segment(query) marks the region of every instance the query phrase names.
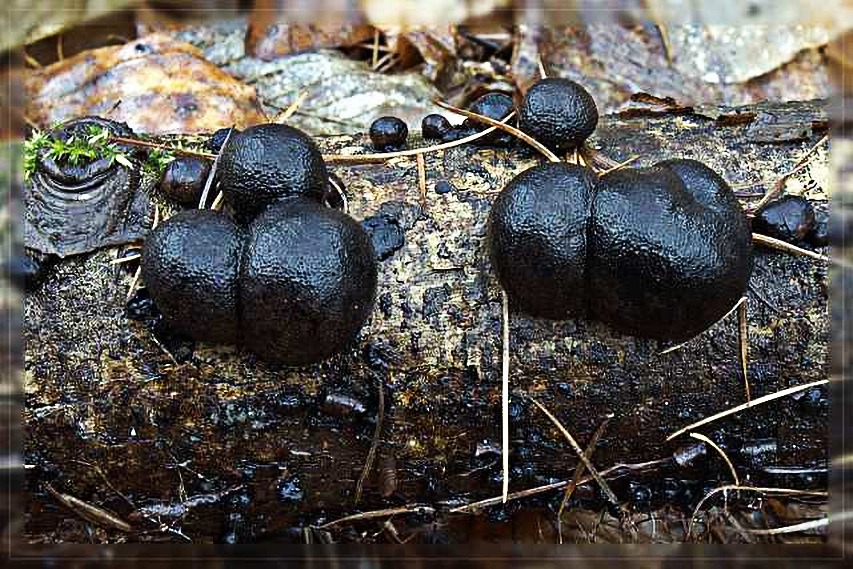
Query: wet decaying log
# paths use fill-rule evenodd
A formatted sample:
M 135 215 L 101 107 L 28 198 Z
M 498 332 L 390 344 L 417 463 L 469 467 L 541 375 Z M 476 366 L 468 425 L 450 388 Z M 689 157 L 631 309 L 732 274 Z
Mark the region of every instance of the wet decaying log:
M 388 516 L 306 530 L 353 513 L 420 504 L 422 512 L 395 518 L 396 529 L 422 540 L 466 540 L 474 533 L 536 539 L 526 533 L 502 533 L 490 525 L 511 520 L 535 533 L 530 512 L 559 506 L 559 490 L 470 513 L 448 514 L 450 509 L 500 494 L 501 298 L 484 250 L 484 223 L 493 197 L 508 180 L 540 159 L 526 149 L 498 150 L 467 146 L 426 155 L 427 193 L 422 202 L 414 156 L 379 164 L 332 163 L 330 168 L 346 184 L 351 214 L 360 219 L 380 215 L 392 235 L 400 228 L 404 244 L 381 264 L 377 308 L 355 347 L 323 364 L 300 369 L 274 368 L 234 348 L 178 341 L 146 319 L 144 295 L 125 306 L 135 266 L 108 264 L 124 252 L 115 248 L 63 260 L 25 302 L 26 450 L 28 505 L 26 531 L 31 540 L 169 540 L 220 541 L 392 539 L 374 537 Z M 610 486 L 627 511 L 646 511 L 670 504 L 687 514 L 709 488 L 732 481 L 730 471 L 714 450 L 685 435 L 668 442 L 667 436 L 692 422 L 745 402 L 744 378 L 740 372 L 737 317 L 733 315 L 680 350 L 661 355 L 668 344 L 619 336 L 596 322 L 546 322 L 511 313 L 511 492 L 572 478 L 578 459 L 565 439 L 529 399 L 534 398 L 555 414 L 583 447 L 606 417 L 613 414 L 591 457 L 600 471 L 619 463 L 650 465 L 616 471 Z M 637 155 L 636 166 L 680 156 L 703 159 L 736 186 L 761 195 L 825 134 L 825 117 L 818 102 L 763 107 L 778 121 L 789 115 L 810 123 L 789 141 L 749 136 L 750 120 L 725 120 L 756 109 L 724 109 L 716 119 L 692 114 L 604 117 L 591 144 L 618 161 Z M 827 377 L 827 266 L 819 261 L 759 248 L 748 297 L 749 381 L 753 398 Z M 723 447 L 743 482 L 818 490 L 826 484 L 827 400 L 824 385 L 726 417 L 697 430 Z M 90 521 L 55 500 L 55 493 L 84 501 L 132 525 L 132 533 Z M 354 494 L 376 430 L 380 384 L 385 404 L 375 461 L 356 506 Z M 607 506 L 594 482 L 580 485 L 568 509 L 601 511 Z M 365 151 L 362 137 L 340 136 L 319 140 L 326 153 Z M 819 166 L 825 165 L 825 152 L 811 158 Z

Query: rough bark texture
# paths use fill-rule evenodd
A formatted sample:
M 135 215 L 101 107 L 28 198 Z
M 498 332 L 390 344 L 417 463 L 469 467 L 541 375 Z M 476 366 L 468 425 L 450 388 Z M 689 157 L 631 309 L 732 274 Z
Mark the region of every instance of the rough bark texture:
M 25 531 L 31 540 L 86 539 L 84 521 L 58 503 L 44 485 L 116 513 L 146 535 L 99 528 L 94 540 L 183 540 L 178 534 L 157 531 L 156 519 L 171 525 L 196 541 L 254 541 L 304 536 L 294 530 L 358 512 L 418 503 L 434 508 L 447 524 L 442 537 L 420 533 L 417 540 L 460 540 L 497 531 L 469 526 L 508 520 L 531 526 L 525 512 L 559 503 L 560 492 L 542 493 L 540 501 L 517 500 L 479 516 L 443 515 L 443 510 L 500 494 L 500 425 L 501 299 L 483 247 L 484 225 L 492 199 L 510 178 L 540 160 L 527 150 L 492 150 L 468 146 L 426 155 L 427 194 L 422 206 L 414 157 L 393 159 L 386 164 L 330 164 L 347 186 L 351 214 L 359 219 L 385 212 L 405 229 L 405 245 L 381 264 L 377 305 L 356 346 L 324 364 L 298 369 L 276 368 L 229 347 L 157 341 L 150 327 L 127 317 L 125 298 L 133 272 L 108 262 L 118 254 L 114 248 L 62 261 L 39 291 L 25 298 L 25 410 L 28 507 Z M 607 415 L 614 414 L 592 457 L 598 467 L 666 459 L 652 467 L 621 473 L 611 487 L 628 510 L 653 509 L 670 500 L 689 513 L 703 487 L 731 480 L 727 465 L 712 451 L 686 436 L 667 443 L 665 437 L 687 424 L 746 401 L 738 354 L 737 318 L 733 315 L 678 351 L 660 355 L 666 344 L 620 336 L 592 321 L 545 322 L 511 314 L 511 492 L 570 478 L 578 459 L 559 432 L 528 398 L 542 402 L 584 446 Z M 787 114 L 806 124 L 805 138 L 768 143 L 747 135 L 754 109 L 723 109 L 717 121 L 699 115 L 604 117 L 591 144 L 618 161 L 638 154 L 638 167 L 676 156 L 703 159 L 733 184 L 760 181 L 754 192 L 768 188 L 822 136 L 826 118 L 817 103 L 765 108 L 777 119 Z M 827 377 L 827 267 L 821 262 L 759 248 L 749 294 L 749 379 L 753 398 Z M 827 453 L 826 391 L 819 388 L 742 412 L 698 429 L 724 447 L 742 479 L 780 486 L 824 488 Z M 356 485 L 373 439 L 381 382 L 385 405 L 376 461 L 357 506 L 353 504 Z M 326 153 L 369 147 L 361 137 L 339 136 L 319 140 Z M 358 539 L 361 529 L 381 530 L 381 519 L 331 527 L 335 539 Z M 574 510 L 603 507 L 592 483 L 578 490 Z M 670 477 L 695 496 L 669 497 L 660 481 Z M 456 189 L 439 195 L 433 187 L 443 179 Z M 648 488 L 651 498 L 638 497 L 639 488 Z

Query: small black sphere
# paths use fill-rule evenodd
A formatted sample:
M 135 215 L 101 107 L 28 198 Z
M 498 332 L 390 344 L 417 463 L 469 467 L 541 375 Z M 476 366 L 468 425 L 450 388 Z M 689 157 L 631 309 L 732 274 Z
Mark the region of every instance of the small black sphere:
M 565 151 L 579 147 L 595 130 L 598 120 L 598 111 L 594 100 L 587 90 L 577 83 L 564 78 L 546 78 L 537 82 L 527 91 L 519 108 L 519 128 L 553 151 Z
M 200 209 L 190 209 L 178 213 L 162 223 L 150 233 L 143 246 L 142 276 L 152 298 L 168 323 L 173 329 L 196 340 L 229 343 L 236 341 L 239 324 L 237 308 L 238 274 L 243 243 L 242 230 L 223 213 Z
M 201 158 L 186 156 L 181 156 L 170 162 L 164 171 L 159 186 L 162 192 L 175 201 L 184 205 L 198 206 L 202 192 L 211 168 L 210 162 Z
M 792 243 L 801 242 L 815 227 L 815 213 L 813 207 L 806 198 L 801 196 L 789 195 L 766 204 L 756 212 L 753 221 L 753 230 L 757 233 Z
M 421 123 L 422 135 L 424 139 L 439 140 L 453 127 L 447 118 L 439 114 L 429 114 L 423 118 Z
M 240 303 L 244 325 L 243 340 L 248 348 L 266 360 L 291 365 L 302 365 L 320 361 L 343 349 L 352 342 L 372 311 L 377 285 L 377 263 L 371 239 L 358 222 L 347 215 L 305 199 L 294 199 L 271 206 L 253 222 L 249 229 L 240 283 Z
M 397 117 L 389 116 L 384 116 L 375 120 L 370 126 L 369 135 L 373 145 L 377 150 L 382 151 L 396 150 L 405 146 L 408 135 L 408 129 L 406 123 Z
M 221 153 L 217 174 L 220 189 L 240 222 L 249 221 L 270 204 L 281 199 L 299 195 L 306 196 L 319 202 L 324 199 L 327 187 L 328 173 L 320 150 L 309 136 L 300 130 L 282 124 L 263 124 L 251 127 L 242 132 L 232 134 L 231 138 Z
M 498 121 L 502 120 L 510 113 L 515 110 L 515 105 L 511 96 L 498 92 L 492 92 L 484 95 L 475 100 L 469 107 L 470 111 Z M 513 137 L 504 131 L 496 130 L 491 133 L 477 140 L 478 143 L 499 146 L 509 146 L 513 141 Z M 466 118 L 463 125 L 477 132 L 487 129 L 490 125 L 475 120 L 471 118 Z M 514 117 L 507 124 L 514 125 L 516 121 Z

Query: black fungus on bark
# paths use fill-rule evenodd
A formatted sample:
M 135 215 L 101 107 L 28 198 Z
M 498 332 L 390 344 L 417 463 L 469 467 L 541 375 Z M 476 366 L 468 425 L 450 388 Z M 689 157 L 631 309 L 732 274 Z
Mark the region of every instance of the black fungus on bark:
M 305 198 L 293 198 L 270 206 L 247 227 L 240 227 L 223 213 L 209 210 L 189 210 L 178 213 L 158 226 L 146 241 L 143 252 L 142 273 L 152 298 L 170 326 L 177 331 L 199 341 L 239 343 L 265 360 L 286 365 L 302 365 L 318 362 L 340 351 L 352 342 L 371 312 L 376 291 L 377 269 L 375 254 L 370 238 L 358 223 L 347 215 Z
M 443 137 L 452 127 L 447 118 L 439 114 L 429 114 L 422 119 L 421 128 L 423 138 L 429 140 L 441 140 Z
M 595 130 L 598 120 L 598 111 L 594 100 L 588 91 L 578 83 L 562 78 L 546 78 L 538 81 L 527 91 L 519 108 L 518 122 L 520 130 L 531 136 L 553 151 L 562 152 L 578 148 Z
M 801 196 L 787 195 L 766 204 L 756 211 L 752 224 L 753 231 L 757 233 L 792 243 L 800 243 L 815 229 L 815 212 L 813 207 L 807 199 Z
M 161 191 L 169 198 L 183 205 L 198 207 L 200 198 L 211 168 L 211 163 L 207 160 L 198 157 L 186 156 L 181 156 L 170 162 L 164 171 L 159 186 Z
M 328 174 L 322 154 L 310 136 L 295 128 L 279 124 L 264 124 L 251 127 L 239 133 L 235 132 L 221 153 L 217 174 L 219 187 L 238 221 L 242 223 L 247 223 L 272 203 L 295 196 L 305 196 L 320 202 L 324 199 L 327 190 Z
M 369 131 L 369 135 L 374 148 L 379 151 L 390 151 L 402 149 L 406 144 L 408 133 L 408 129 L 406 124 L 401 118 L 390 116 L 384 116 L 375 120 L 371 125 Z
M 604 322 L 620 333 L 666 340 L 683 341 L 703 331 L 731 309 L 746 289 L 752 268 L 751 234 L 747 220 L 731 189 L 721 177 L 701 163 L 693 160 L 667 160 L 649 168 L 616 170 L 596 180 L 587 169 L 564 163 L 540 165 L 521 173 L 506 186 L 496 200 L 490 214 L 488 231 L 491 257 L 497 276 L 515 308 L 533 316 L 555 319 L 588 317 Z
M 501 122 L 507 115 L 515 110 L 515 105 L 511 96 L 498 92 L 492 92 L 484 95 L 475 100 L 469 107 L 470 111 Z M 481 145 L 490 145 L 504 147 L 510 146 L 514 141 L 513 136 L 506 132 L 498 129 L 475 141 Z M 471 118 L 466 118 L 462 125 L 477 133 L 491 126 Z M 513 127 L 516 123 L 516 119 L 514 118 L 507 122 Z

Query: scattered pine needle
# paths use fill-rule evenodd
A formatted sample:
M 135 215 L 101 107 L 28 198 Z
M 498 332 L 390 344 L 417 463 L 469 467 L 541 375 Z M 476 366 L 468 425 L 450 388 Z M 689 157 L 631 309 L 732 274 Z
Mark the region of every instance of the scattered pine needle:
M 620 169 L 624 167 L 638 159 L 639 158 L 638 154 L 630 157 L 624 161 L 617 164 L 609 168 L 598 173 L 599 178 L 604 175 Z
M 773 494 L 806 495 L 824 497 L 828 497 L 828 493 L 824 491 L 814 491 L 780 488 L 756 487 L 736 485 L 725 485 L 713 489 L 709 492 L 699 501 L 690 518 L 688 525 L 687 536 L 693 536 L 693 528 L 694 520 L 698 515 L 706 501 L 716 494 L 721 492 L 736 491 L 742 491 Z
M 426 171 L 425 160 L 423 154 L 417 154 L 416 157 L 421 204 L 423 208 L 426 208 L 427 202 L 426 175 Z
M 754 529 L 744 528 L 744 531 L 754 535 L 774 535 L 799 532 L 811 530 L 826 526 L 830 523 L 830 518 L 828 517 L 818 519 L 783 527 L 768 529 Z
M 559 507 L 557 515 L 557 523 L 559 543 L 563 545 L 562 524 L 562 516 L 566 505 L 578 484 L 580 479 L 584 472 L 585 466 L 585 462 L 581 461 L 577 464 L 571 483 L 567 486 Z M 593 455 L 598 441 L 603 434 L 607 426 L 614 415 L 609 413 L 605 419 L 599 426 L 591 438 L 585 450 L 585 455 L 591 459 Z
M 198 209 L 204 209 L 209 193 L 214 181 L 220 158 L 229 141 L 235 127 L 232 125 L 228 132 L 222 145 L 217 153 L 206 180 L 199 202 Z
M 57 37 L 57 43 L 56 48 L 58 60 L 59 61 L 65 60 L 63 42 L 64 44 L 63 34 L 59 34 Z
M 502 387 L 501 391 L 502 399 L 502 502 L 506 502 L 508 497 L 509 475 L 509 362 L 510 350 L 509 346 L 510 334 L 509 311 L 509 300 L 506 291 L 501 288 L 502 308 Z
M 154 218 L 152 224 L 152 230 L 157 228 L 160 222 L 160 209 L 159 207 L 155 202 L 154 207 Z
M 740 357 L 742 372 L 744 380 L 746 396 L 747 401 L 751 401 L 751 393 L 749 380 L 747 371 L 748 353 L 748 334 L 747 311 L 747 306 L 746 297 L 742 297 L 743 302 L 738 304 L 739 330 L 739 337 Z
M 41 69 L 44 67 L 41 63 L 28 53 L 25 49 L 21 48 L 21 52 L 23 56 L 26 63 L 32 67 L 36 69 Z
M 154 149 L 165 150 L 178 154 L 209 159 L 216 159 L 216 154 L 174 147 L 164 143 L 159 143 L 151 142 L 139 139 L 114 136 L 110 136 L 107 140 L 114 142 L 135 146 Z
M 795 164 L 793 168 L 781 176 L 773 186 L 759 201 L 754 208 L 758 209 L 761 208 L 783 190 L 786 181 L 792 176 L 804 169 L 808 166 L 808 162 L 811 157 L 828 139 L 828 135 L 824 135 L 821 139 L 805 152 Z
M 359 154 L 348 155 L 344 154 L 327 154 L 323 155 L 324 160 L 328 162 L 375 162 L 388 160 L 393 158 L 409 156 L 415 156 L 419 154 L 424 154 L 447 149 L 463 145 L 486 136 L 497 129 L 497 127 L 490 127 L 481 131 L 457 140 L 433 146 L 383 153 Z M 508 121 L 516 114 L 513 112 L 503 119 L 501 123 Z
M 740 481 L 738 476 L 732 463 L 721 447 L 720 447 L 712 440 L 701 433 L 691 432 L 689 436 L 708 444 L 718 452 L 727 464 L 731 472 L 735 484 L 740 486 Z
M 542 57 L 541 53 L 537 55 L 538 68 L 540 76 L 543 79 L 548 78 L 548 74 L 545 67 Z
M 83 519 L 98 526 L 112 528 L 127 533 L 133 532 L 132 526 L 112 513 L 91 504 L 73 496 L 56 491 L 50 484 L 45 483 L 44 488 L 51 496 L 67 508 Z
M 591 147 L 585 142 L 579 149 L 580 155 L 590 164 L 595 168 L 606 169 L 614 168 L 620 164 L 620 163 L 607 156 Z
M 346 195 L 345 189 L 336 181 L 335 177 L 331 176 L 329 178 L 329 182 L 335 190 L 342 202 L 342 207 L 341 211 L 344 213 L 349 213 L 348 199 Z
M 115 265 L 127 263 L 141 258 L 142 255 L 138 253 L 135 253 L 130 255 L 112 260 L 107 264 L 111 265 Z
M 824 255 L 805 249 L 801 248 L 778 239 L 756 233 L 752 233 L 752 240 L 753 242 L 775 249 L 794 254 L 808 257 L 817 260 L 825 262 L 831 262 L 830 258 Z
M 224 192 L 220 191 L 216 197 L 211 205 L 211 210 L 217 210 L 221 209 L 221 206 L 224 200 Z
M 522 131 L 505 123 L 505 121 L 513 116 L 514 112 L 509 114 L 506 118 L 500 121 L 463 109 L 453 106 L 440 100 L 433 100 L 435 104 L 450 111 L 500 129 L 523 141 L 531 146 L 542 154 L 552 162 L 560 162 L 560 159 L 551 151 L 541 143 Z
M 376 422 L 373 437 L 363 470 L 356 486 L 356 490 L 354 500 L 354 504 L 358 504 L 362 493 L 363 485 L 373 465 L 382 430 L 384 415 L 384 386 L 380 377 L 378 380 L 378 406 Z
M 126 301 L 130 301 L 134 294 L 140 281 L 141 277 L 142 266 L 140 265 L 135 272 L 132 280 L 126 297 Z
M 288 107 L 273 118 L 272 122 L 281 124 L 290 118 L 297 110 L 307 97 L 310 94 L 306 91 L 299 94 L 295 100 Z
M 713 415 L 680 429 L 667 437 L 667 441 L 671 440 L 684 433 L 706 424 L 713 422 L 719 419 L 782 397 L 789 395 L 820 385 L 827 384 L 830 380 L 824 379 L 805 384 L 796 386 L 763 396 L 732 408 Z
M 550 413 L 544 406 L 535 399 L 531 399 L 536 406 L 552 421 L 567 439 L 575 452 L 578 455 L 610 501 L 614 504 L 618 506 L 618 500 L 602 476 L 597 470 L 578 444 L 574 438 L 555 416 Z
M 413 504 L 408 506 L 371 511 L 350 515 L 324 524 L 317 527 L 317 529 L 325 529 L 341 523 L 390 516 L 407 513 L 430 514 L 435 512 L 434 508 L 423 505 Z
M 747 298 L 742 296 L 731 309 L 719 319 L 697 335 L 685 341 L 661 351 L 658 355 L 664 355 L 679 350 L 697 338 L 708 332 L 734 312 L 737 308 L 746 302 Z
M 374 35 L 372 47 L 371 68 L 375 69 L 377 65 L 379 50 L 379 29 L 374 30 Z

